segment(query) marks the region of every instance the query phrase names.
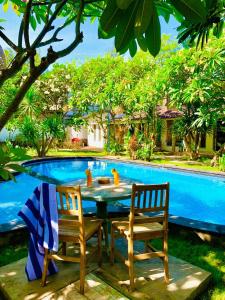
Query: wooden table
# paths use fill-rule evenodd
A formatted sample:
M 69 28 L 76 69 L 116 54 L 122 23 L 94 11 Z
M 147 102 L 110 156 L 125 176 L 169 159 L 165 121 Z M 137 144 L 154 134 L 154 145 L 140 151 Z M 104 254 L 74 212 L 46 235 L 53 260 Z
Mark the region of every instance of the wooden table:
M 106 246 L 108 249 L 108 214 L 107 207 L 108 203 L 111 203 L 119 200 L 130 199 L 132 190 L 132 185 L 133 181 L 126 179 L 121 179 L 119 185 L 117 186 L 114 185 L 113 178 L 109 177 L 110 183 L 108 184 L 99 184 L 98 181 L 101 177 L 97 177 L 93 179 L 92 187 L 87 187 L 86 179 L 82 179 L 71 182 L 65 185 L 80 185 L 81 189 L 82 199 L 96 202 L 97 212 L 97 217 L 104 220 L 103 227 L 105 235 L 106 241 Z

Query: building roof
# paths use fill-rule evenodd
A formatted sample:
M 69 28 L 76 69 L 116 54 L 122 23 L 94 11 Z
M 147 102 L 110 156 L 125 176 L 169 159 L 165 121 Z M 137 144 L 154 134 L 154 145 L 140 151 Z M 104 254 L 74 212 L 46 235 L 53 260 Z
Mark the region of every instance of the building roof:
M 178 109 L 168 109 L 167 106 L 161 105 L 163 106 L 157 106 L 157 107 L 156 111 L 158 116 L 162 119 L 171 119 L 178 118 L 183 116 L 183 114 L 182 112 L 177 110 Z M 133 120 L 142 120 L 147 118 L 147 113 L 143 111 L 141 112 L 135 112 L 132 116 L 128 116 Z M 124 120 L 127 115 L 124 113 L 118 113 L 120 114 L 116 114 L 114 117 L 115 120 Z M 67 112 L 65 118 L 68 119 L 74 116 L 76 112 L 76 109 L 74 109 Z M 93 112 L 91 113 L 97 112 L 97 106 L 93 106 L 91 110 Z M 83 113 L 83 118 L 87 118 L 91 115 L 87 113 L 85 113 L 84 115 Z M 105 115 L 105 120 L 107 120 L 107 112 Z M 112 121 L 112 117 L 110 116 L 109 115 L 109 120 Z
M 178 118 L 183 116 L 183 114 L 182 112 L 175 109 L 169 109 L 165 106 L 157 106 L 157 114 L 160 118 L 165 119 L 169 119 Z M 137 120 L 146 119 L 147 115 L 147 113 L 145 112 L 136 112 L 130 117 L 134 120 Z M 121 120 L 126 117 L 126 114 L 123 113 L 115 115 L 115 120 Z M 111 121 L 111 116 L 110 119 Z
M 175 109 L 169 109 L 165 106 L 158 106 L 157 109 L 157 114 L 160 118 L 165 119 L 169 119 L 178 118 L 183 116 L 183 113 L 182 112 Z

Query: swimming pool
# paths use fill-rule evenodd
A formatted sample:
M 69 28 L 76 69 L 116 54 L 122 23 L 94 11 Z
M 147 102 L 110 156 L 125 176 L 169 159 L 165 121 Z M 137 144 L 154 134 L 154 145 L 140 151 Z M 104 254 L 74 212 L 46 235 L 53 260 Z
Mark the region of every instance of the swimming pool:
M 61 182 L 64 183 L 85 177 L 84 169 L 91 168 L 93 176 L 111 176 L 111 169 L 116 168 L 119 172 L 121 177 L 129 178 L 146 184 L 170 182 L 170 201 L 169 210 L 170 214 L 178 217 L 225 226 L 225 177 L 210 176 L 162 168 L 158 168 L 136 163 L 121 162 L 105 159 L 83 158 L 70 158 L 68 159 L 54 159 L 28 163 L 32 170 Z M 14 225 L 19 221 L 18 212 L 34 189 L 41 181 L 38 179 L 26 174 L 20 174 L 16 176 L 17 183 L 11 181 L 0 183 L 0 224 L 7 224 Z M 84 201 L 84 207 L 95 206 L 95 203 L 88 201 Z

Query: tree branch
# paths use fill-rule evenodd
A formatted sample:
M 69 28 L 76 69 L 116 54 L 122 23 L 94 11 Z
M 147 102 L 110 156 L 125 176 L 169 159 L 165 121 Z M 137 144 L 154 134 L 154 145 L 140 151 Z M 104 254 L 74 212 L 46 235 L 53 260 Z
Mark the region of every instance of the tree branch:
M 35 58 L 36 52 L 35 50 L 33 54 L 31 54 L 30 59 L 30 72 L 32 72 L 35 68 Z
M 75 34 L 76 36 L 74 41 L 66 48 L 60 51 L 56 52 L 58 56 L 59 57 L 63 57 L 67 55 L 73 51 L 83 40 L 83 34 L 80 30 L 80 27 L 82 14 L 84 10 L 84 0 L 81 0 L 79 10 L 77 16 L 76 23 Z
M 0 120 L 0 131 L 1 131 L 9 119 L 18 109 L 20 104 L 24 97 L 26 93 L 39 76 L 53 63 L 55 62 L 58 57 L 57 57 L 55 52 L 53 51 L 51 47 L 48 49 L 48 53 L 46 57 L 43 57 L 40 64 L 32 70 L 30 74 L 19 89 L 14 98 L 10 104 L 7 108 L 5 112 L 1 115 Z
M 19 31 L 18 36 L 18 48 L 21 49 L 22 49 L 23 34 L 24 30 L 24 25 L 23 20 L 22 18 Z
M 17 52 L 18 51 L 18 47 L 3 33 L 1 29 L 0 31 L 0 36 L 13 50 Z
M 51 30 L 53 21 L 55 20 L 58 14 L 66 3 L 67 3 L 68 0 L 62 0 L 60 5 L 58 5 L 54 12 L 51 16 L 49 20 L 40 33 L 33 43 L 31 47 L 32 48 L 34 49 L 38 47 L 40 42 L 41 42 L 46 33 L 50 30 Z
M 10 78 L 16 74 L 20 70 L 23 65 L 27 60 L 29 58 L 28 54 L 23 51 L 21 51 L 17 53 L 13 60 L 11 64 L 11 66 L 6 69 L 3 69 L 0 76 L 0 87 L 2 86 L 5 81 L 9 78 Z
M 53 35 L 50 39 L 45 41 L 46 42 L 41 42 L 38 47 L 39 48 L 47 45 L 54 42 L 59 42 L 64 40 L 62 39 L 57 38 L 57 36 L 62 29 L 63 29 L 71 23 L 73 23 L 71 22 L 75 19 L 74 18 L 70 18 L 72 19 L 67 20 L 62 26 L 58 27 L 56 31 L 55 31 Z
M 29 26 L 30 16 L 32 5 L 32 1 L 34 0 L 28 0 L 28 1 L 24 15 L 23 21 L 24 29 L 24 36 L 25 44 L 27 49 L 30 49 L 29 32 Z

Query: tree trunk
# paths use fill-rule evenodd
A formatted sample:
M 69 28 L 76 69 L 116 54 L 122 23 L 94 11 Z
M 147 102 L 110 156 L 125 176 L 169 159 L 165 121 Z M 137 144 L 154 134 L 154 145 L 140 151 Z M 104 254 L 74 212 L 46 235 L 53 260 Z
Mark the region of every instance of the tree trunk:
M 14 98 L 10 104 L 7 109 L 0 118 L 0 132 L 12 116 L 18 109 L 20 104 L 24 97 L 26 93 L 39 76 L 48 68 L 48 66 L 56 61 L 57 57 L 56 53 L 50 48 L 48 51 L 48 53 L 47 57 L 43 58 L 39 66 L 34 68 L 31 72 L 29 76 L 24 82 L 17 92 Z
M 225 143 L 223 144 L 222 144 L 219 150 L 214 153 L 214 156 L 211 161 L 211 166 L 214 167 L 212 166 L 217 166 L 218 164 L 219 157 L 224 153 L 225 153 Z
M 10 78 L 11 78 L 17 74 L 22 68 L 24 64 L 25 64 L 29 57 L 29 55 L 23 51 L 23 52 L 18 53 L 15 57 L 10 68 L 5 69 L 1 70 L 0 81 L 0 88 L 2 87 L 5 82 L 6 81 Z
M 176 149 L 176 136 L 174 135 L 172 135 L 172 152 L 175 153 Z
M 185 135 L 187 136 L 184 136 L 183 141 L 184 139 L 184 145 L 190 157 L 190 159 L 193 159 L 193 153 L 191 147 L 191 139 L 189 135 Z

